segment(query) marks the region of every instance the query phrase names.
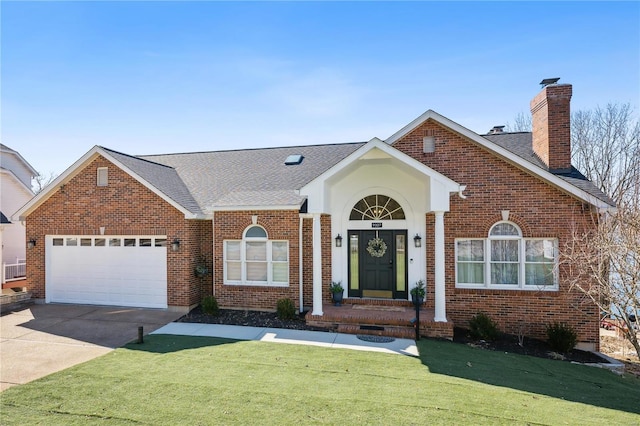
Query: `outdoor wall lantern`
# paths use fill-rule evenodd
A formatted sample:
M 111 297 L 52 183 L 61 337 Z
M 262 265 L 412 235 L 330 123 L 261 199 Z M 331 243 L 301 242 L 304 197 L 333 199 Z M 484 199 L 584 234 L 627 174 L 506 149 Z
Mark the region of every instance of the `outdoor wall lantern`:
M 178 251 L 180 246 L 180 242 L 179 239 L 175 238 L 171 245 L 173 253 Z
M 36 246 L 36 240 L 33 238 L 28 241 L 27 246 L 30 250 L 31 249 Z
M 421 246 L 421 237 L 417 234 L 416 234 L 413 239 L 414 239 L 414 244 L 416 248 L 420 248 Z
M 335 246 L 338 247 L 342 247 L 342 238 L 340 234 L 338 234 L 335 238 Z

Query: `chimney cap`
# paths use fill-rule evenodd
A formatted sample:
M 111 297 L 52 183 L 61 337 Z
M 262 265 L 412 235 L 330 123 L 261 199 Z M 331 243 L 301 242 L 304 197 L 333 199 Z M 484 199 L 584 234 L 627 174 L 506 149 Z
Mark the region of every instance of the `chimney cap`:
M 505 126 L 503 125 L 495 125 L 489 132 L 489 134 L 493 134 L 502 133 L 505 131 L 503 130 Z
M 560 79 L 561 78 L 545 78 L 547 79 L 543 79 L 540 83 L 541 87 L 545 87 L 548 85 L 552 84 L 556 84 Z

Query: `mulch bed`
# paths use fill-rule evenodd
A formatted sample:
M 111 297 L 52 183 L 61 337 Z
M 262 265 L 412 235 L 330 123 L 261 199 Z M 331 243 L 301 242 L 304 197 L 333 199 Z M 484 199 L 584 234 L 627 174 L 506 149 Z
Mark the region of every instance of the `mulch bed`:
M 484 349 L 532 356 L 551 359 L 562 359 L 582 363 L 607 363 L 608 361 L 591 352 L 577 350 L 573 350 L 567 354 L 560 355 L 554 352 L 545 341 L 525 338 L 523 346 L 519 346 L 517 336 L 503 335 L 497 340 L 489 342 L 475 340 L 470 337 L 467 330 L 459 328 L 454 328 L 454 342 Z M 203 313 L 200 305 L 187 314 L 175 321 L 178 322 L 221 324 L 302 330 L 321 331 L 331 331 L 323 328 L 307 326 L 305 322 L 303 313 L 290 320 L 281 320 L 275 312 L 266 312 L 246 310 L 235 310 L 221 309 L 218 316 L 213 316 Z
M 199 305 L 187 314 L 175 321 L 177 322 L 221 324 L 259 327 L 319 331 L 330 331 L 323 328 L 307 326 L 304 318 L 305 312 L 296 316 L 294 319 L 288 320 L 279 319 L 275 312 L 268 312 L 245 310 L 237 310 L 221 309 L 218 316 L 206 315 Z
M 607 360 L 592 352 L 575 349 L 565 354 L 557 354 L 545 341 L 529 338 L 525 338 L 521 347 L 519 344 L 517 336 L 502 334 L 499 338 L 494 341 L 489 342 L 481 340 L 475 340 L 470 337 L 468 330 L 460 328 L 454 328 L 454 342 L 485 349 L 538 357 L 550 359 L 557 359 L 581 363 L 608 363 Z

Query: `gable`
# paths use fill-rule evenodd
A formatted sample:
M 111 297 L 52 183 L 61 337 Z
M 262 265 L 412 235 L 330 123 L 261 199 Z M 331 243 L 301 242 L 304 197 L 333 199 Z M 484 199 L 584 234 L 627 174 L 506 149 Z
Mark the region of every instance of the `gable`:
M 21 181 L 23 185 L 30 189 L 31 187 L 31 179 L 38 175 L 37 171 L 24 159 L 20 153 L 10 148 L 3 144 L 0 144 L 0 169 L 10 171 L 17 179 Z
M 463 159 L 471 165 L 473 161 L 470 154 L 469 147 L 474 146 L 487 153 L 493 158 L 515 167 L 533 177 L 599 209 L 610 209 L 615 207 L 610 199 L 587 180 L 582 180 L 578 178 L 579 173 L 566 176 L 553 174 L 544 168 L 533 158 L 527 158 L 528 154 L 524 154 L 525 150 L 511 150 L 473 132 L 433 111 L 429 110 L 384 141 L 426 164 L 432 164 L 434 168 L 446 174 L 445 169 L 459 172 L 460 165 L 456 166 L 456 162 Z M 436 148 L 434 153 L 424 154 L 423 149 L 423 139 L 427 134 L 434 135 Z M 467 145 L 452 146 L 451 141 L 465 140 Z M 438 163 L 452 163 L 447 167 L 440 169 Z M 482 160 L 487 162 L 489 157 L 481 156 Z M 459 182 L 464 183 L 460 178 L 452 177 Z M 476 154 L 481 151 L 473 150 Z
M 465 189 L 451 178 L 420 162 L 400 150 L 390 146 L 379 139 L 375 138 L 370 141 L 300 189 L 300 194 L 308 198 L 308 212 L 326 212 L 330 210 L 327 196 L 333 186 L 339 186 L 341 180 L 361 164 L 386 162 L 397 169 L 404 169 L 427 181 L 427 186 L 433 189 L 429 192 L 430 199 L 428 201 L 429 208 L 435 210 L 449 210 L 449 195 L 456 192 L 460 193 Z
M 180 212 L 187 218 L 196 219 L 201 217 L 202 213 L 195 202 L 188 203 L 188 191 L 185 187 L 181 190 L 182 194 L 187 193 L 185 197 L 188 206 L 182 205 L 180 201 L 185 202 L 175 195 L 180 191 L 171 193 L 171 188 L 185 185 L 175 181 L 180 179 L 175 172 L 169 169 L 154 173 L 154 169 L 161 168 L 165 170 L 166 166 L 149 164 L 140 165 L 135 162 L 141 160 L 95 146 L 49 185 L 14 214 L 14 220 L 23 220 L 51 197 L 61 191 L 79 175 L 86 176 L 86 188 L 95 188 L 97 184 L 97 172 L 92 175 L 87 175 L 85 169 L 100 157 L 116 168 L 120 170 L 141 185 Z M 148 178 L 146 179 L 137 172 L 139 171 Z M 167 182 L 162 182 L 163 178 L 167 178 Z M 124 157 L 132 159 L 127 161 Z M 158 184 L 160 187 L 155 186 L 154 183 Z M 191 212 L 190 208 L 196 210 Z

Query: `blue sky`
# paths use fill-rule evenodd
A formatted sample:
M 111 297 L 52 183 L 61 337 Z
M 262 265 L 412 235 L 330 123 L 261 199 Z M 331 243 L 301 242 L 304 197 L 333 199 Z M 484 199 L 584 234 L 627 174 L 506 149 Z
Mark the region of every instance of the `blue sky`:
M 131 154 L 147 154 L 363 141 L 376 137 L 384 139 L 430 108 L 479 134 L 495 125 L 506 124 L 522 111 L 528 113 L 529 101 L 540 90 L 539 81 L 547 77 L 561 77 L 560 82 L 573 84 L 572 109 L 587 109 L 610 102 L 631 103 L 637 111 L 640 106 L 640 2 L 401 2 L 64 2 L 1 2 L 1 137 L 3 143 L 18 151 L 42 174 L 60 173 L 96 144 Z

